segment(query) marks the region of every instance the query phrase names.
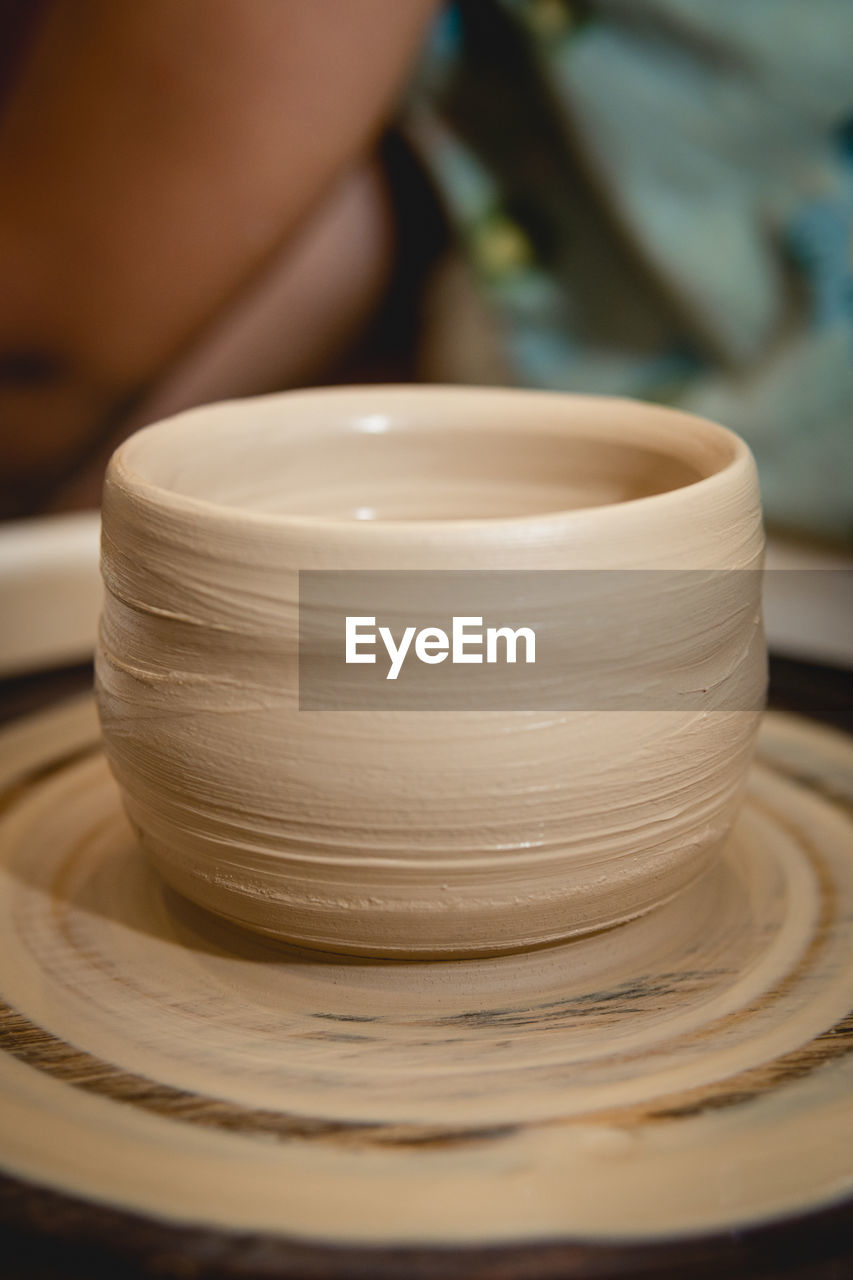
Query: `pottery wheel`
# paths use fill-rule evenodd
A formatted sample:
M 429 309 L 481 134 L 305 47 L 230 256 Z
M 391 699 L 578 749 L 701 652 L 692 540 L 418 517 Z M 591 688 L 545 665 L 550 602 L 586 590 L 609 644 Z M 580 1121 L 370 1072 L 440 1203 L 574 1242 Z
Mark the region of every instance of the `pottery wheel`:
M 835 1203 L 853 1192 L 853 740 L 793 718 L 767 715 L 744 809 L 719 865 L 677 900 L 626 926 L 538 952 L 479 961 L 407 963 L 340 958 L 287 948 L 250 937 L 180 901 L 163 886 L 135 844 L 98 744 L 97 720 L 88 699 L 15 726 L 0 737 L 0 1169 L 17 1179 L 161 1222 L 274 1235 L 321 1245 L 403 1246 L 671 1239 L 774 1220 Z

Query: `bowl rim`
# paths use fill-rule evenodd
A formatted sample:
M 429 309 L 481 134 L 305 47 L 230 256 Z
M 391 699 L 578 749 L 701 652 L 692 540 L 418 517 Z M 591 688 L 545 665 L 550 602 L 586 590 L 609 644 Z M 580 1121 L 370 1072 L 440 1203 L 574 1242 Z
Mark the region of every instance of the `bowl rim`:
M 342 385 L 293 389 L 260 396 L 223 400 L 195 407 L 150 424 L 133 433 L 115 449 L 107 468 L 104 494 L 113 484 L 146 504 L 166 511 L 248 527 L 348 535 L 354 538 L 377 538 L 386 533 L 400 539 L 434 537 L 439 532 L 467 534 L 549 527 L 569 524 L 584 524 L 652 507 L 661 512 L 673 502 L 680 502 L 686 493 L 711 500 L 715 490 L 729 486 L 738 474 L 755 467 L 752 453 L 746 442 L 731 429 L 690 411 L 626 397 L 501 386 L 403 383 Z M 511 515 L 461 517 L 356 519 L 352 517 L 262 511 L 184 493 L 144 476 L 133 466 L 133 454 L 177 425 L 201 424 L 211 411 L 222 413 L 233 408 L 243 414 L 287 401 L 311 400 L 371 405 L 378 414 L 382 405 L 414 398 L 479 401 L 485 411 L 489 399 L 499 397 L 503 406 L 510 400 L 580 406 L 612 409 L 637 418 L 654 417 L 674 427 L 677 423 L 694 433 L 700 430 L 708 442 L 728 447 L 728 459 L 708 474 L 679 486 L 635 498 L 576 508 L 562 508 Z M 578 433 L 594 440 L 596 431 L 592 430 Z M 658 452 L 667 452 L 660 440 L 654 442 Z M 472 428 L 476 432 L 488 431 L 486 424 Z M 670 456 L 686 461 L 675 449 Z M 472 429 L 471 423 L 460 425 L 460 429 Z

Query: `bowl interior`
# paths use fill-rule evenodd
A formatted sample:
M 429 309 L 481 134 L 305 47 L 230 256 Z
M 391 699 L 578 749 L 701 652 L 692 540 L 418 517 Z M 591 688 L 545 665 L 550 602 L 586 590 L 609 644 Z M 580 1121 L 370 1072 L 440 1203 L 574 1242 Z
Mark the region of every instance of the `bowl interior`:
M 284 396 L 257 402 L 253 408 L 226 404 L 187 415 L 142 433 L 124 459 L 141 480 L 171 492 L 221 506 L 262 514 L 348 520 L 408 521 L 506 518 L 616 504 L 678 489 L 709 476 L 730 458 L 718 438 L 715 449 L 696 450 L 697 440 L 681 442 L 631 421 L 632 414 L 654 414 L 644 406 L 613 407 L 609 417 L 596 405 L 596 420 L 572 419 L 563 397 L 542 397 L 542 413 L 535 414 L 536 394 L 488 392 L 500 413 L 463 392 L 444 397 L 429 390 L 409 393 L 401 404 L 380 412 L 384 396 L 358 392 L 356 409 L 341 393 Z

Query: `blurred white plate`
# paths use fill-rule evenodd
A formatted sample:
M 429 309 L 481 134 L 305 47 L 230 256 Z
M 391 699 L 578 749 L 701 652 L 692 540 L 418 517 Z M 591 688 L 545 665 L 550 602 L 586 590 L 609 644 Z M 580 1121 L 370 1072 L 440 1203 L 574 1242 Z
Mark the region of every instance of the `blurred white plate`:
M 793 541 L 771 538 L 768 542 L 763 590 L 764 616 L 769 646 L 773 652 L 783 656 L 844 667 L 853 667 L 853 554 L 812 548 Z
M 0 524 L 0 678 L 80 663 L 93 656 L 102 591 L 99 572 L 100 515 L 93 511 Z

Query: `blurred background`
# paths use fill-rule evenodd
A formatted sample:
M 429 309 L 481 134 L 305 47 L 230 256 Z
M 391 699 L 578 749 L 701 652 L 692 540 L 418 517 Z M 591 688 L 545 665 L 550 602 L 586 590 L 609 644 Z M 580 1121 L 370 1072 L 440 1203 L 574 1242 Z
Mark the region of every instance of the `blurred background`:
M 853 623 L 844 575 L 853 539 L 853 4 L 836 0 L 345 0 L 0 0 L 0 519 L 4 671 L 77 659 L 97 608 L 96 516 L 100 484 L 111 450 L 135 428 L 191 405 L 317 383 L 415 380 L 516 385 L 634 396 L 693 410 L 731 426 L 749 440 L 758 460 L 774 567 L 782 568 L 771 635 L 780 650 L 834 664 L 853 662 Z

